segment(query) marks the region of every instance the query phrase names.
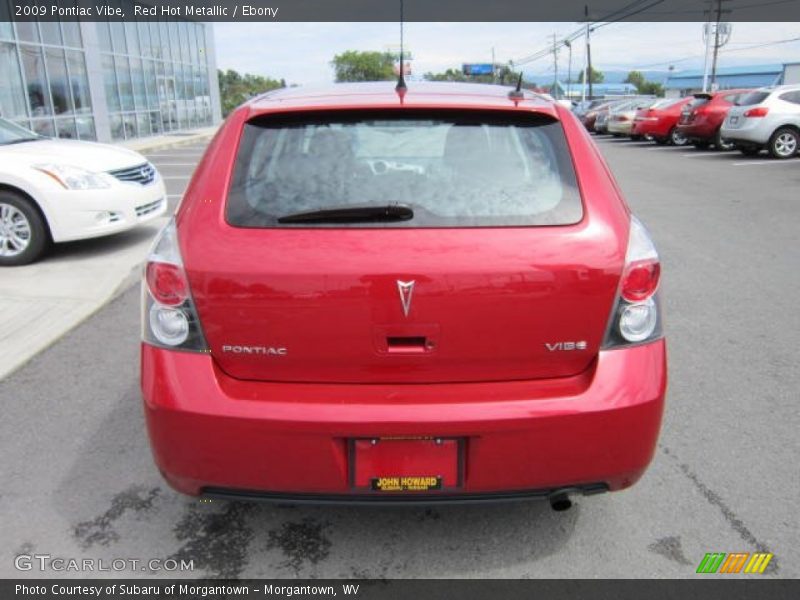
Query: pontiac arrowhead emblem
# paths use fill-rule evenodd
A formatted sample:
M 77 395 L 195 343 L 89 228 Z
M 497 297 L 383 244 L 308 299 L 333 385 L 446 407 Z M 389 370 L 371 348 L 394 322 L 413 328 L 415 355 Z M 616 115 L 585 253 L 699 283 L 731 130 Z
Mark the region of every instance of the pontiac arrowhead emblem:
M 397 285 L 404 314 L 405 317 L 408 317 L 410 311 L 413 291 L 414 289 L 415 281 L 406 282 L 398 280 Z

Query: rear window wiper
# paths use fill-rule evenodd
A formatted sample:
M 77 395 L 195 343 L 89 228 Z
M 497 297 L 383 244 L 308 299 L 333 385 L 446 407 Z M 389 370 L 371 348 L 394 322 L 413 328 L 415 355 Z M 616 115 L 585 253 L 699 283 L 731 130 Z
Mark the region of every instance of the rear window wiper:
M 414 216 L 413 209 L 407 205 L 399 204 L 340 207 L 301 212 L 285 215 L 277 219 L 278 223 L 284 224 L 299 223 L 351 223 L 374 222 L 387 222 L 411 220 Z

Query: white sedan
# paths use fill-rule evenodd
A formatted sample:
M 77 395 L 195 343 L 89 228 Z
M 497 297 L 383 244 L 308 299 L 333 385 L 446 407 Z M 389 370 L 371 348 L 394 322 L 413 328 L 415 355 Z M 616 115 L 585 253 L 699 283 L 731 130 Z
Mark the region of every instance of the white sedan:
M 37 260 L 52 243 L 104 236 L 126 230 L 159 217 L 167 211 L 166 191 L 163 181 L 154 167 L 140 154 L 117 146 L 70 140 L 45 138 L 0 118 L 0 266 L 23 265 Z

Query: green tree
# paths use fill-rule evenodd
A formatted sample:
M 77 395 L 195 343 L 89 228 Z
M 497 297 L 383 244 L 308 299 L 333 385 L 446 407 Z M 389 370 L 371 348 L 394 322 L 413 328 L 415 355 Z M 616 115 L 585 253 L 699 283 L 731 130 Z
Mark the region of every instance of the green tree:
M 629 83 L 634 85 L 641 94 L 641 89 L 647 82 L 644 76 L 640 71 L 633 71 L 629 72 L 623 83 Z
M 640 71 L 632 71 L 628 73 L 624 83 L 630 83 L 635 85 L 638 93 L 644 95 L 648 95 L 663 96 L 664 92 L 662 85 L 656 82 L 648 81 Z
M 460 70 L 451 68 L 442 73 L 436 73 L 428 72 L 423 76 L 426 81 L 450 81 L 463 82 L 471 79 Z
M 591 68 L 589 72 L 589 78 L 587 82 L 591 81 L 591 83 L 603 83 L 604 79 L 604 74 L 601 72 L 593 68 Z M 577 82 L 583 82 L 583 70 L 581 70 L 575 80 Z
M 232 69 L 224 70 L 218 70 L 218 78 L 223 116 L 226 116 L 238 106 L 255 96 L 277 88 L 287 87 L 284 79 L 278 80 L 258 75 L 248 74 L 243 75 Z
M 639 93 L 646 95 L 652 95 L 662 97 L 664 96 L 664 89 L 662 84 L 656 82 L 648 81 L 639 89 Z
M 395 56 L 389 52 L 365 51 L 350 50 L 335 56 L 330 64 L 335 70 L 335 82 L 355 82 L 391 80 L 396 78 L 394 71 Z

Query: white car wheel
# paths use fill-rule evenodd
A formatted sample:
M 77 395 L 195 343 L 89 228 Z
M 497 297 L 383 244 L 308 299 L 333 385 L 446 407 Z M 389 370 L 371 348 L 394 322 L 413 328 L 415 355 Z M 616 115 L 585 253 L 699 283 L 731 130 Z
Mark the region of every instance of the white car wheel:
M 42 255 L 48 244 L 48 236 L 46 226 L 36 207 L 26 198 L 7 192 L 0 192 L 0 266 L 13 266 L 27 264 L 36 260 Z
M 792 157 L 798 152 L 798 132 L 792 129 L 784 128 L 775 132 L 769 142 L 769 149 L 770 153 L 773 157 L 783 159 Z

